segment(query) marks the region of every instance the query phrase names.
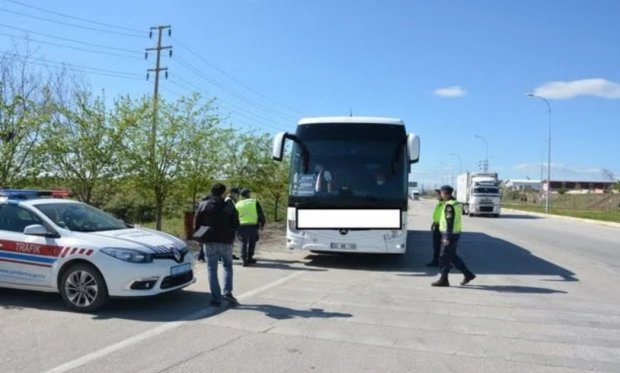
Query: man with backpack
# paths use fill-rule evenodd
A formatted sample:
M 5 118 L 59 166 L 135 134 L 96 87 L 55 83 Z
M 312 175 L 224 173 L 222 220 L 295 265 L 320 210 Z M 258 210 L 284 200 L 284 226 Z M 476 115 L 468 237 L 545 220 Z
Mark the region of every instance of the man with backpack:
M 238 302 L 232 293 L 233 289 L 233 268 L 232 249 L 236 231 L 239 227 L 239 216 L 237 211 L 231 203 L 227 203 L 224 198 L 226 188 L 223 184 L 217 183 L 212 187 L 210 197 L 200 203 L 196 212 L 194 223 L 194 238 L 202 243 L 207 262 L 209 282 L 212 296 L 211 305 L 218 307 L 222 305 L 224 299 L 232 306 L 237 306 Z M 218 262 L 221 257 L 224 270 L 224 287 L 222 292 L 218 277 Z

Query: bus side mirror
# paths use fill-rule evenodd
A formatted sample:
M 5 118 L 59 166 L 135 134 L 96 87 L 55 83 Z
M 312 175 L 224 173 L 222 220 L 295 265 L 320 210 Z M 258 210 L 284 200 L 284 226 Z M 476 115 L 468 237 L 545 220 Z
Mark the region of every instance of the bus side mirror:
M 409 134 L 407 138 L 407 146 L 409 161 L 409 163 L 416 163 L 419 161 L 420 153 L 420 139 L 417 135 L 413 134 Z
M 302 168 L 303 166 L 302 172 L 307 173 L 309 167 L 309 163 L 310 155 L 307 147 L 296 135 L 285 132 L 279 132 L 274 138 L 273 142 L 272 155 L 272 159 L 276 161 L 282 161 L 284 154 L 284 146 L 287 139 L 291 140 L 298 144 L 301 150 L 302 160 L 303 163 Z
M 280 132 L 275 135 L 273 142 L 272 155 L 272 159 L 278 161 L 278 162 L 282 161 L 284 153 L 284 147 L 287 135 L 288 135 L 287 132 Z

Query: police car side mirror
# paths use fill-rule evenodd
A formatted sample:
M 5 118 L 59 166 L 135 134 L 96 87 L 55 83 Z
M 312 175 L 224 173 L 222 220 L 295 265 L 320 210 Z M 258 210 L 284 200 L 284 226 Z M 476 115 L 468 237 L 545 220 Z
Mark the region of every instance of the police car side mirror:
M 416 135 L 412 133 L 407 136 L 407 146 L 409 163 L 416 163 L 419 161 L 420 155 L 420 138 Z
M 38 236 L 52 236 L 53 234 L 47 228 L 43 226 L 38 224 L 33 224 L 35 225 L 30 225 L 26 227 L 25 226 L 24 233 L 25 235 Z

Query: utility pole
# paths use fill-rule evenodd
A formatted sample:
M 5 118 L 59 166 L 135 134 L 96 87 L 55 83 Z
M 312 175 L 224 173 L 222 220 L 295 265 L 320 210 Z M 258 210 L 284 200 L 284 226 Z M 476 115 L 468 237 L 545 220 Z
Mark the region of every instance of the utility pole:
M 151 72 L 155 73 L 153 101 L 153 114 L 151 140 L 151 152 L 150 156 L 153 175 L 157 175 L 158 168 L 156 155 L 157 133 L 157 126 L 159 102 L 159 83 L 160 73 L 164 70 L 166 79 L 168 75 L 168 68 L 161 66 L 161 52 L 164 50 L 169 50 L 169 55 L 172 56 L 172 46 L 162 46 L 162 39 L 164 30 L 168 30 L 168 36 L 171 36 L 171 26 L 167 25 L 151 26 L 149 36 L 152 40 L 154 30 L 157 31 L 157 43 L 156 47 L 150 48 L 146 48 L 145 58 L 147 58 L 150 51 L 156 51 L 156 62 L 155 67 L 147 70 L 147 81 Z M 161 195 L 161 188 L 157 182 L 155 185 L 156 209 L 156 229 L 161 231 L 161 220 L 163 201 Z
M 169 55 L 172 56 L 172 46 L 162 46 L 162 38 L 164 30 L 168 30 L 168 36 L 171 36 L 171 26 L 167 25 L 155 26 L 150 28 L 149 36 L 152 40 L 154 30 L 157 31 L 157 46 L 152 48 L 146 48 L 145 59 L 147 58 L 150 51 L 156 51 L 156 63 L 154 68 L 149 68 L 147 71 L 147 80 L 148 80 L 151 72 L 155 72 L 153 102 L 153 113 L 151 141 L 151 154 L 153 165 L 155 165 L 156 159 L 156 148 L 157 126 L 159 95 L 159 84 L 160 72 L 165 72 L 166 79 L 168 75 L 168 67 L 161 67 L 161 52 L 164 50 L 169 50 Z

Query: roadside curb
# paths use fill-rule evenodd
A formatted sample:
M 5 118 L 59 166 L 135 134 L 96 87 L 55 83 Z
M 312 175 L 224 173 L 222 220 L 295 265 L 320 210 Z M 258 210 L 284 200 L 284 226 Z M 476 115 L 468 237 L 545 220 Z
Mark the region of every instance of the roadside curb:
M 620 228 L 620 223 L 610 222 L 599 220 L 580 218 L 560 215 L 539 213 L 507 208 L 502 208 L 501 211 L 504 212 L 516 213 L 541 217 L 548 218 L 558 218 L 572 221 L 589 223 L 590 224 L 602 225 L 616 228 Z

